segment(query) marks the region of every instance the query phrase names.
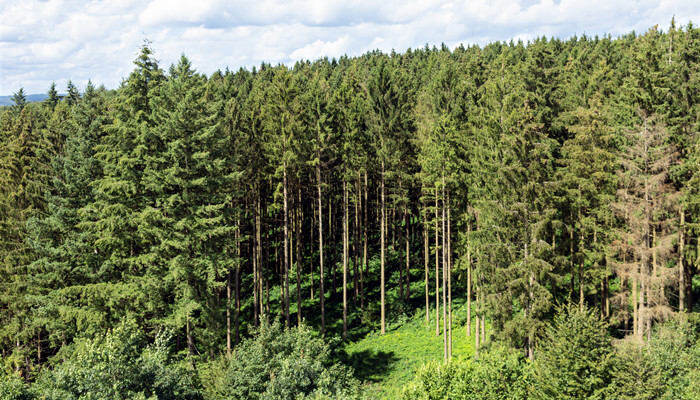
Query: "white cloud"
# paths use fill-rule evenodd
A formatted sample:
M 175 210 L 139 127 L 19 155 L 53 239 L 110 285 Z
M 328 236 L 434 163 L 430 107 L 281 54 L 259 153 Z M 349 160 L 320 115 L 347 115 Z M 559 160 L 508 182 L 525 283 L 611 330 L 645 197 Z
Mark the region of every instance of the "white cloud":
M 321 55 L 332 57 L 341 57 L 347 50 L 349 42 L 349 37 L 346 35 L 333 41 L 327 41 L 317 40 L 314 42 L 306 45 L 293 51 L 288 57 L 294 60 L 312 60 L 317 58 Z
M 700 19 L 700 8 L 695 0 L 644 0 L 619 2 L 606 0 L 454 0 L 386 0 L 382 1 L 364 0 L 341 2 L 322 0 L 237 0 L 112 0 L 108 1 L 50 0 L 0 0 L 0 94 L 9 94 L 23 86 L 28 93 L 45 92 L 52 80 L 62 87 L 69 78 L 83 87 L 88 79 L 115 88 L 133 67 L 132 63 L 144 38 L 152 40 L 156 55 L 164 68 L 176 61 L 182 53 L 188 54 L 199 71 L 206 73 L 225 68 L 251 67 L 263 62 L 292 64 L 295 60 L 358 54 L 375 49 L 400 51 L 430 45 L 484 44 L 494 40 L 529 39 L 542 35 L 566 37 L 576 34 L 622 34 L 632 30 L 643 31 L 656 24 L 666 28 L 673 14 L 681 24 Z

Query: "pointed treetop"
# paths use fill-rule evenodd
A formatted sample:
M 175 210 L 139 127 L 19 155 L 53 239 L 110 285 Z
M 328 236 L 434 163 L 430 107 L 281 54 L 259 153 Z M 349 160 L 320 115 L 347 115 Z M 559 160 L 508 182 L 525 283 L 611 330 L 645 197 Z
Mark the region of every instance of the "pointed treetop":
M 12 97 L 12 101 L 15 103 L 15 107 L 19 110 L 23 109 L 27 102 L 25 94 L 23 88 L 21 88 L 16 92 L 14 93 Z
M 84 97 L 85 99 L 89 99 L 93 97 L 95 94 L 95 88 L 90 79 L 87 84 L 86 88 L 84 92 Z
M 66 98 L 68 102 L 69 106 L 75 104 L 79 101 L 80 97 L 80 95 L 79 91 L 75 85 L 69 80 L 67 84 L 67 93 Z
M 60 98 L 56 89 L 56 85 L 53 81 L 47 93 L 48 96 L 44 103 L 46 104 L 53 110 L 58 102 L 60 101 Z

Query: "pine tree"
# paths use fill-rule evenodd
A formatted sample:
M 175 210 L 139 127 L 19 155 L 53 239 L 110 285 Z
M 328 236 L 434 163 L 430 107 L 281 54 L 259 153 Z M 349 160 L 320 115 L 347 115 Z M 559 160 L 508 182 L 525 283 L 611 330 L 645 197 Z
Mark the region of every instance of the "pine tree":
M 25 106 L 27 103 L 26 96 L 24 93 L 24 89 L 20 88 L 17 92 L 13 93 L 12 98 L 13 104 L 14 102 L 14 107 L 17 111 L 21 111 Z

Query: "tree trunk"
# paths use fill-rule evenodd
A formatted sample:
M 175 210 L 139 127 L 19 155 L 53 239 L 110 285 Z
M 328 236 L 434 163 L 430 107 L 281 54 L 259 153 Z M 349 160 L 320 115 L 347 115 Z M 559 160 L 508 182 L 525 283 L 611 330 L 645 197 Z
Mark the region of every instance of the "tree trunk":
M 381 335 L 385 334 L 385 244 L 386 222 L 385 197 L 385 167 L 384 162 L 382 159 L 381 168 L 381 208 L 380 239 L 380 288 L 381 310 Z
M 471 235 L 471 220 L 467 224 L 467 336 L 471 336 L 471 313 L 472 303 L 471 299 L 472 295 L 472 276 L 471 253 L 470 237 Z
M 477 311 L 476 315 L 475 326 L 475 358 L 478 358 L 480 343 L 480 317 Z M 479 303 L 480 297 L 480 293 L 478 285 L 476 285 L 476 301 L 478 305 Z
M 347 283 L 348 261 L 348 253 L 349 245 L 348 241 L 349 237 L 348 230 L 349 215 L 348 214 L 348 197 L 347 182 L 343 180 L 343 291 L 343 331 L 342 336 L 345 341 L 347 338 Z
M 633 316 L 633 336 L 638 337 L 639 318 L 639 314 L 640 310 L 639 311 L 638 292 L 638 267 L 637 265 L 631 279 L 632 289 Z
M 354 288 L 353 304 L 355 308 L 357 307 L 359 295 L 360 295 L 359 288 L 358 268 L 359 254 L 359 241 L 360 237 L 359 222 L 359 211 L 361 198 L 360 195 L 360 176 L 358 171 L 356 186 L 356 195 L 354 203 L 354 222 L 353 253 L 353 290 Z
M 680 220 L 679 235 L 679 311 L 685 311 L 685 303 L 686 285 L 685 280 L 684 257 L 684 240 L 685 218 L 685 214 L 682 206 L 679 211 Z
M 322 219 L 323 221 L 322 197 L 321 180 L 320 159 L 320 155 L 317 151 L 317 157 L 319 157 L 319 163 L 316 164 L 316 177 L 317 183 L 318 205 L 319 250 L 320 283 L 320 289 L 319 293 L 321 312 L 321 334 L 325 334 L 325 305 L 324 303 L 325 299 L 324 282 L 324 266 L 323 264 L 324 260 L 323 251 L 323 226 Z
M 425 301 L 425 310 L 426 326 L 429 326 L 429 316 L 430 312 L 429 305 L 429 235 L 427 218 L 428 212 L 427 208 L 424 202 L 423 207 L 423 228 L 424 250 L 424 272 Z
M 365 294 L 364 293 L 365 283 L 364 279 L 366 279 L 369 275 L 367 258 L 368 254 L 368 235 L 367 231 L 368 219 L 368 178 L 366 170 L 364 176 L 364 192 L 363 215 L 363 264 L 364 274 L 361 281 L 362 290 L 361 299 L 361 308 L 364 309 Z
M 309 242 L 312 255 L 314 253 L 315 233 L 315 228 L 317 221 L 316 205 L 314 203 L 312 206 L 312 220 L 310 224 L 311 229 L 310 230 Z M 314 275 L 313 260 L 310 263 L 310 298 L 313 302 L 314 298 L 314 286 L 315 284 L 314 279 Z
M 190 318 L 188 315 L 186 318 L 186 334 L 188 350 L 188 354 L 190 355 L 194 355 L 194 341 L 190 325 Z
M 236 308 L 234 320 L 235 322 L 235 344 L 239 344 L 240 334 L 240 284 L 241 258 L 241 246 L 240 219 L 240 215 L 237 221 L 236 241 L 237 243 L 237 256 L 238 260 L 236 265 L 235 274 L 235 282 L 234 286 L 235 296 L 235 306 Z
M 452 308 L 451 285 L 452 262 L 451 257 L 451 227 L 450 198 L 449 189 L 447 192 L 447 237 L 447 246 L 446 250 L 447 256 L 447 262 L 448 278 L 447 282 L 448 304 L 448 354 L 450 360 L 452 357 Z
M 297 317 L 298 327 L 301 327 L 302 317 L 301 308 L 301 272 L 302 268 L 301 243 L 302 204 L 301 188 L 299 185 L 298 190 L 298 200 L 296 209 L 295 228 L 296 238 L 295 242 L 296 258 L 296 278 L 297 288 L 296 292 L 297 304 Z
M 436 302 L 436 336 L 439 336 L 440 332 L 439 330 L 440 318 L 440 301 L 439 266 L 439 226 L 438 228 L 439 220 L 438 193 L 438 189 L 436 185 L 435 190 L 435 284 L 436 290 L 435 294 Z
M 448 267 L 446 259 L 446 214 L 445 187 L 444 173 L 443 172 L 442 181 L 442 236 L 442 285 L 443 289 L 442 293 L 443 309 L 443 336 L 444 360 L 447 361 L 449 356 L 448 351 L 447 312 L 447 269 Z
M 254 214 L 255 224 L 255 234 L 251 239 L 252 243 L 253 259 L 253 306 L 254 326 L 257 327 L 259 320 L 258 311 L 262 312 L 262 306 L 258 305 L 262 303 L 262 297 L 258 295 L 262 293 L 260 289 L 259 266 L 259 260 L 258 253 L 260 238 L 260 221 L 259 223 L 260 215 L 259 216 L 260 208 L 260 194 L 258 190 Z
M 257 285 L 259 293 L 258 299 L 259 311 L 259 316 L 261 319 L 265 310 L 263 296 L 264 287 L 263 283 L 264 279 L 263 251 L 262 246 L 262 210 L 260 193 L 258 191 L 256 219 L 257 253 L 257 273 L 258 283 Z M 255 323 L 257 327 L 259 321 L 256 318 Z M 267 302 L 269 305 L 269 296 Z
M 407 205 L 404 209 L 405 238 L 405 257 L 406 277 L 406 281 L 405 300 L 408 302 L 410 299 L 410 250 L 409 248 L 410 244 L 409 223 L 409 219 L 407 209 Z
M 231 354 L 232 342 L 231 315 L 231 310 L 232 282 L 230 269 L 227 278 L 227 290 L 226 313 L 226 328 L 227 326 L 226 345 L 227 355 L 229 358 Z

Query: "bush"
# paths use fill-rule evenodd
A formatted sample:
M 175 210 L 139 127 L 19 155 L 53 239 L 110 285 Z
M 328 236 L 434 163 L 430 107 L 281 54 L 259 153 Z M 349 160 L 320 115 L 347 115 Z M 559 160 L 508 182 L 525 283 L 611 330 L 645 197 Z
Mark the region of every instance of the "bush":
M 659 326 L 648 343 L 640 343 L 633 341 L 624 341 L 618 347 L 614 381 L 615 394 L 613 398 L 626 399 L 661 399 L 666 400 L 689 399 L 700 400 L 700 389 L 697 383 L 700 376 L 700 343 L 692 326 L 686 320 L 678 319 Z
M 610 385 L 614 353 L 610 337 L 606 330 L 606 324 L 597 317 L 594 311 L 586 308 L 581 311 L 577 306 L 569 305 L 559 310 L 552 323 L 548 325 L 543 339 L 540 343 L 535 354 L 536 360 L 532 369 L 532 399 L 601 399 L 606 397 Z
M 160 335 L 154 344 L 147 345 L 143 336 L 134 324 L 123 323 L 110 332 L 92 339 L 80 339 L 56 356 L 56 366 L 41 373 L 32 388 L 39 398 L 68 400 L 79 399 L 120 399 L 197 400 L 201 399 L 195 373 L 185 365 L 172 362 L 167 345 L 167 337 Z
M 202 369 L 202 380 L 205 384 L 206 398 L 211 400 L 286 399 L 321 398 L 353 398 L 357 396 L 359 385 L 348 368 L 331 362 L 330 345 L 306 326 L 283 330 L 278 321 L 271 325 L 264 322 L 253 337 L 245 340 L 235 348 L 230 358 L 224 358 L 207 365 Z
M 478 360 L 454 361 L 446 364 L 438 362 L 432 362 L 425 365 L 419 370 L 414 380 L 404 387 L 402 397 L 407 400 L 412 399 L 426 399 L 430 400 L 447 399 L 519 400 L 526 398 L 526 375 L 527 367 L 521 354 L 505 347 L 495 346 L 482 353 L 482 357 Z
M 33 397 L 29 391 L 28 385 L 17 375 L 13 374 L 8 374 L 4 375 L 0 371 L 0 400 L 31 400 Z

